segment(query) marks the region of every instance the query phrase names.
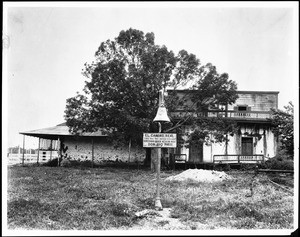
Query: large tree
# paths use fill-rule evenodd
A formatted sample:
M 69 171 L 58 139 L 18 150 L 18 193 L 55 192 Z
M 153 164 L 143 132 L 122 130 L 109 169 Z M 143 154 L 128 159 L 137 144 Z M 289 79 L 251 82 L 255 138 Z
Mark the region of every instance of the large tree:
M 291 101 L 287 106 L 284 106 L 284 110 L 277 109 L 273 109 L 272 112 L 272 119 L 270 119 L 273 125 L 272 130 L 273 131 L 275 135 L 279 137 L 280 144 L 280 148 L 284 150 L 288 156 L 289 155 L 292 158 L 294 154 L 294 107 Z
M 235 82 L 231 81 L 226 73 L 220 74 L 212 64 L 201 65 L 199 60 L 195 55 L 182 50 L 175 54 L 165 46 L 160 46 L 155 44 L 153 33 L 144 33 L 138 30 L 129 28 L 129 30 L 121 31 L 115 39 L 102 42 L 95 54 L 95 61 L 86 64 L 82 74 L 87 78 L 83 92 L 67 100 L 65 115 L 66 120 L 71 132 L 76 133 L 87 131 L 94 131 L 100 128 L 107 128 L 108 135 L 117 145 L 129 141 L 134 144 L 142 145 L 142 132 L 158 131 L 153 121 L 158 107 L 158 93 L 160 89 L 168 90 L 169 94 L 166 98 L 166 105 L 169 111 L 182 104 L 184 100 L 177 100 L 176 89 L 183 88 L 190 89 L 192 94 L 187 93 L 193 104 L 185 108 L 186 111 L 201 111 L 209 106 L 214 107 L 233 103 L 237 99 L 236 91 L 237 87 Z M 196 125 L 201 129 L 201 121 L 206 124 L 204 132 L 211 130 L 217 138 L 225 134 L 230 126 L 220 122 L 212 123 L 202 119 L 195 121 L 194 117 L 187 114 L 180 120 L 172 120 L 173 124 L 168 124 L 163 127 L 163 131 L 171 131 L 187 123 Z

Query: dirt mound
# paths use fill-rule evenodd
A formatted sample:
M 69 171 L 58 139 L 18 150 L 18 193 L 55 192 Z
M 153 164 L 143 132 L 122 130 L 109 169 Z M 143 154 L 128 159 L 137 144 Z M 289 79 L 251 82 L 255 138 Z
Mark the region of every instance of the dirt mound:
M 228 175 L 224 172 L 216 171 L 212 170 L 194 169 L 189 169 L 177 175 L 166 178 L 165 181 L 185 181 L 190 180 L 198 182 L 213 182 L 222 181 L 227 179 L 231 179 L 231 176 Z

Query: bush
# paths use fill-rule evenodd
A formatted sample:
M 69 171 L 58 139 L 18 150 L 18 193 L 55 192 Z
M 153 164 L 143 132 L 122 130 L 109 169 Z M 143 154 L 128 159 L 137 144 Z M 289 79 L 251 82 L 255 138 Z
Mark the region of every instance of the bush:
M 42 165 L 44 166 L 57 167 L 58 165 L 58 158 L 57 158 L 50 160 L 47 162 Z M 60 158 L 59 161 L 59 166 L 61 164 L 62 160 L 62 158 Z
M 87 160 L 83 161 L 77 160 L 68 159 L 64 159 L 60 158 L 59 161 L 59 166 L 66 167 L 95 167 L 95 164 L 91 161 Z M 58 159 L 56 158 L 54 159 L 49 161 L 42 165 L 46 166 L 55 167 L 57 167 L 58 166 L 57 161 L 58 163 Z
M 82 167 L 80 168 L 87 167 L 94 167 L 94 163 L 93 162 L 88 160 L 83 161 L 77 160 L 65 159 L 61 162 L 61 166 L 64 167 Z
M 71 161 L 67 159 L 63 159 L 65 160 L 62 160 L 61 165 L 63 167 L 71 167 Z
M 262 165 L 264 167 L 262 168 L 270 169 L 287 170 L 293 170 L 294 168 L 294 164 L 293 160 L 288 159 L 284 159 L 280 156 L 277 156 L 268 160 Z
M 257 166 L 257 164 L 251 164 L 243 163 L 240 165 L 240 169 L 244 171 L 250 170 L 254 170 Z

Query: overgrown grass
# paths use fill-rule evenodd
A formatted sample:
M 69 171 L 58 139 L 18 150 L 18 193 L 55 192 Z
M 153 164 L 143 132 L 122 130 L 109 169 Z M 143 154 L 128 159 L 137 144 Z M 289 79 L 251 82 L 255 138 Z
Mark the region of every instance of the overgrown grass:
M 13 229 L 23 228 L 27 229 L 62 230 L 103 230 L 117 228 L 128 228 L 136 222 L 134 212 L 149 208 L 154 208 L 156 174 L 146 170 L 140 170 L 108 168 L 86 168 L 82 169 L 59 167 L 32 167 L 10 167 L 8 171 L 8 228 Z M 251 176 L 245 172 L 230 172 L 234 179 L 218 183 L 172 182 L 163 182 L 164 178 L 179 173 L 170 171 L 161 173 L 161 200 L 163 207 L 172 207 L 172 216 L 178 218 L 192 229 L 197 228 L 197 223 L 201 223 L 203 228 L 207 229 L 222 228 L 234 229 L 249 228 L 253 229 L 268 228 L 293 228 L 293 195 L 271 184 L 264 175 L 259 175 L 255 182 L 253 196 L 249 197 Z

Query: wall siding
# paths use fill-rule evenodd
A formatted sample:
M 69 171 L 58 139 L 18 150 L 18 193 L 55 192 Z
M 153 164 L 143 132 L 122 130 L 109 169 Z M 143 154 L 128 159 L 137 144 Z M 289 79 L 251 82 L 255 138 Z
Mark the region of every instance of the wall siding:
M 228 105 L 228 110 L 233 110 L 235 106 L 242 105 L 246 105 L 250 106 L 252 111 L 270 111 L 271 108 L 278 108 L 278 96 L 277 94 L 263 93 L 256 94 L 252 93 L 238 93 L 239 97 L 233 105 Z

